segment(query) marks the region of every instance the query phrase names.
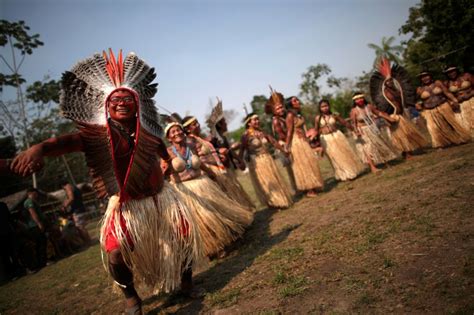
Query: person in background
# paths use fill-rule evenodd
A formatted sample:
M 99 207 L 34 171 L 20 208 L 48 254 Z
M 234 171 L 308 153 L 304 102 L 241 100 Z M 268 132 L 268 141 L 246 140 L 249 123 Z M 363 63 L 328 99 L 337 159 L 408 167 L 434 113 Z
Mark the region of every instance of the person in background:
M 474 137 L 474 87 L 473 89 L 474 81 L 474 76 L 467 72 L 461 73 L 457 66 L 450 66 L 443 70 L 448 79 L 444 83 L 445 87 L 452 93 L 459 103 L 459 112 L 455 112 L 456 117 L 463 127 L 469 131 L 473 139 Z
M 84 204 L 83 205 L 82 193 L 78 187 L 74 186 L 68 182 L 64 182 L 62 186 L 66 193 L 66 199 L 63 204 L 62 210 L 66 212 L 69 206 L 71 211 L 74 223 L 78 230 L 81 237 L 86 245 L 89 245 L 91 240 L 90 236 L 86 228 L 87 223 L 86 216 L 86 210 Z
M 35 269 L 38 270 L 46 266 L 47 260 L 47 240 L 46 231 L 45 218 L 40 208 L 38 201 L 38 190 L 34 188 L 29 188 L 27 191 L 27 198 L 24 202 L 23 206 L 24 206 L 23 216 L 25 220 L 26 225 L 28 229 L 28 234 L 30 238 L 35 244 L 35 252 L 36 260 Z
M 0 202 L 0 262 L 3 266 L 5 270 L 6 274 L 6 280 L 12 279 L 20 274 L 21 270 L 18 260 L 14 223 L 10 212 L 7 206 L 4 202 Z
M 419 101 L 416 105 L 422 116 L 426 120 L 427 128 L 431 137 L 432 148 L 443 148 L 452 145 L 457 145 L 465 143 L 470 140 L 470 134 L 468 130 L 463 127 L 455 117 L 455 111 L 459 111 L 459 103 L 457 99 L 440 80 L 434 80 L 430 72 L 424 71 L 418 75 L 422 84 L 417 89 L 417 93 Z

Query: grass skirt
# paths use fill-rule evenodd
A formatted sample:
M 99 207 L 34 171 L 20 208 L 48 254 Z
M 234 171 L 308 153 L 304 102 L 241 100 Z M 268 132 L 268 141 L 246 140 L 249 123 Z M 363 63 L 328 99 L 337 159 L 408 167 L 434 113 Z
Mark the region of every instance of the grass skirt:
M 293 140 L 291 148 L 292 164 L 291 163 L 296 185 L 296 188 L 300 191 L 305 191 L 320 188 L 322 188 L 324 184 L 319 167 L 319 162 L 314 152 L 307 141 L 295 134 Z
M 212 165 L 208 165 L 216 175 L 216 181 L 220 188 L 227 194 L 229 198 L 235 201 L 250 211 L 254 211 L 255 207 L 247 193 L 244 190 L 239 182 L 235 173 L 232 169 L 221 170 L 219 167 Z
M 393 144 L 399 151 L 404 152 L 411 152 L 428 146 L 428 142 L 422 134 L 418 130 L 412 122 L 407 119 L 402 115 L 398 115 L 392 114 L 391 117 L 399 120 L 395 123 L 392 123 L 390 130 L 390 138 Z
M 361 137 L 356 139 L 356 149 L 360 158 L 364 163 L 368 163 L 367 155 L 375 164 L 385 163 L 397 158 L 398 154 L 391 144 L 386 141 L 382 134 L 375 131 L 370 126 L 366 126 L 359 127 L 361 133 Z
M 470 134 L 458 121 L 455 117 L 454 113 L 448 103 L 445 103 L 433 109 L 426 109 L 421 112 L 421 114 L 426 121 L 428 130 L 432 141 L 432 147 L 436 148 L 448 146 L 452 144 L 459 144 L 464 143 L 470 140 Z
M 356 153 L 350 145 L 347 139 L 341 131 L 338 130 L 329 134 L 321 134 L 320 139 L 321 143 L 334 170 L 336 179 L 343 181 L 356 178 L 360 174 L 366 169 L 366 167 L 359 158 Z
M 127 266 L 132 270 L 134 277 L 134 282 L 139 285 L 143 285 L 157 293 L 162 291 L 169 292 L 180 287 L 182 272 L 192 263 L 193 267 L 202 264 L 204 257 L 202 246 L 202 238 L 197 228 L 196 217 L 184 203 L 178 193 L 172 186 L 165 182 L 161 192 L 153 196 L 137 200 L 132 200 L 125 202 L 120 205 L 118 196 L 111 196 L 102 224 L 100 240 L 103 248 L 105 247 L 105 231 L 113 219 L 115 228 L 112 232 L 120 242 L 120 250 Z M 126 231 L 121 228 L 121 220 L 125 221 Z M 103 256 L 107 257 L 103 250 Z M 104 262 L 107 269 L 108 264 Z
M 287 185 L 284 181 L 271 155 L 267 153 L 262 153 L 258 155 L 251 155 L 249 165 L 249 174 L 257 196 L 260 200 L 262 204 L 266 204 L 268 207 L 281 208 L 289 208 L 293 203 L 292 198 Z
M 474 138 L 474 97 L 471 97 L 471 99 L 465 101 L 460 104 L 460 111 L 459 113 L 455 113 L 455 116 L 458 121 L 464 128 L 470 132 L 471 138 Z
M 219 187 L 216 183 L 206 176 L 201 177 L 183 182 L 174 184 L 180 193 L 188 207 L 193 210 L 197 219 L 197 223 L 204 246 L 205 253 L 207 256 L 216 254 L 241 236 L 245 231 L 245 227 L 249 226 L 253 220 L 253 213 L 228 197 Z

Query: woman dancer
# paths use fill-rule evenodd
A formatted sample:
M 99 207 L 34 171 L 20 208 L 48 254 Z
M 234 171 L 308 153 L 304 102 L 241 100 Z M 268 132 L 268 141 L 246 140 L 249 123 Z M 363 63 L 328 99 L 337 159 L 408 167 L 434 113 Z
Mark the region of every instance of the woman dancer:
M 353 97 L 353 107 L 350 114 L 351 119 L 353 123 L 355 135 L 357 136 L 356 147 L 359 156 L 363 162 L 368 164 L 373 174 L 380 170 L 376 167 L 377 164 L 386 163 L 391 160 L 396 159 L 398 155 L 395 149 L 384 138 L 376 124 L 374 118 L 381 117 L 390 122 L 392 119 L 386 114 L 376 109 L 372 104 L 368 104 L 363 93 L 356 92 Z
M 320 114 L 316 116 L 315 121 L 316 130 L 319 135 L 321 144 L 330 161 L 335 173 L 335 179 L 343 181 L 350 180 L 355 178 L 365 170 L 366 168 L 350 145 L 344 134 L 337 128 L 337 123 L 345 126 L 349 129 L 353 130 L 353 127 L 337 114 L 333 114 L 330 109 L 330 105 L 328 100 L 323 99 L 319 103 L 319 110 Z
M 461 125 L 470 132 L 472 138 L 474 138 L 474 87 L 473 89 L 474 81 L 474 76 L 471 74 L 466 72 L 462 74 L 459 73 L 458 68 L 454 66 L 449 66 L 444 72 L 449 79 L 443 83 L 456 98 L 460 105 L 460 112 L 455 114 L 456 118 L 460 121 Z
M 11 168 L 17 174 L 28 175 L 41 169 L 44 156 L 57 156 L 72 152 L 83 151 L 91 171 L 94 186 L 99 198 L 110 197 L 106 213 L 102 224 L 100 236 L 102 247 L 106 254 L 108 271 L 123 292 L 126 299 L 127 313 L 141 314 L 141 301 L 135 289 L 134 282 L 142 283 L 157 290 L 171 291 L 180 284 L 183 272 L 203 257 L 201 239 L 195 217 L 172 186 L 164 182 L 158 158 L 168 161 L 170 157 L 160 137 L 162 130 L 152 98 L 156 92 L 156 84 L 150 84 L 156 76 L 153 70 L 134 54 L 128 54 L 123 61 L 121 50 L 117 60 L 110 50 L 110 56 L 97 54 L 79 63 L 63 75 L 60 107 L 64 116 L 74 121 L 80 130 L 76 133 L 49 139 L 32 147 L 15 158 Z
M 284 106 L 284 98 L 282 94 L 278 92 L 274 92 L 274 96 L 269 99 L 265 105 L 265 113 L 272 116 L 272 127 L 273 135 L 278 141 L 281 146 L 287 150 L 287 145 L 286 145 L 288 133 L 287 129 L 287 125 L 291 124 L 290 120 L 287 124 L 287 112 Z M 289 156 L 284 152 L 277 150 L 276 155 L 281 162 L 282 166 L 286 169 L 292 190 L 296 193 L 297 189 L 295 179 Z
M 249 171 L 253 186 L 261 203 L 273 208 L 289 208 L 293 203 L 292 198 L 288 188 L 281 176 L 273 159 L 268 150 L 269 141 L 275 147 L 285 153 L 284 148 L 279 145 L 274 138 L 264 133 L 260 129 L 258 115 L 251 113 L 246 116 L 244 121 L 246 130 L 241 139 L 240 157 L 243 158 L 246 152 L 250 163 L 248 163 Z
M 226 168 L 221 161 L 212 143 L 201 137 L 201 131 L 199 122 L 194 116 L 188 116 L 183 119 L 183 126 L 187 135 L 187 139 L 192 142 L 192 145 L 196 147 L 197 152 L 202 162 L 211 169 L 216 176 L 216 180 L 222 190 L 232 199 L 237 202 L 250 211 L 254 211 L 254 206 L 246 192 L 245 192 L 235 176 L 230 175 Z
M 171 163 L 172 167 L 169 172 L 169 179 L 181 194 L 186 204 L 194 211 L 197 218 L 197 224 L 201 233 L 206 256 L 214 256 L 221 251 L 244 233 L 245 229 L 253 221 L 253 214 L 247 209 L 229 198 L 209 177 L 215 178 L 214 174 L 200 159 L 191 143 L 187 141 L 183 128 L 179 122 L 170 122 L 165 129 L 165 133 L 171 145 L 167 149 L 172 159 Z M 208 175 L 204 175 L 203 171 Z
M 383 59 L 376 70 L 370 78 L 370 86 L 371 96 L 379 109 L 389 115 L 392 121 L 389 126 L 388 133 L 389 137 L 393 144 L 406 158 L 410 158 L 412 151 L 420 150 L 429 145 L 428 142 L 411 121 L 408 116 L 407 107 L 415 105 L 415 89 L 411 84 L 409 76 L 401 66 L 395 64 L 390 68 L 390 63 L 387 59 Z
M 291 152 L 291 165 L 297 190 L 302 191 L 306 191 L 306 196 L 311 197 L 317 196 L 316 189 L 322 188 L 324 183 L 319 170 L 319 163 L 306 137 L 306 130 L 304 118 L 300 113 L 301 109 L 301 105 L 297 97 L 291 97 L 286 100 L 285 104 L 287 109 L 286 124 L 287 133 L 286 138 L 286 149 Z M 278 105 L 281 101 L 276 92 L 272 90 L 272 95 L 268 102 L 270 107 Z
M 417 103 L 417 108 L 421 113 L 422 117 L 426 120 L 428 131 L 431 137 L 433 148 L 440 148 L 455 144 L 459 144 L 466 143 L 470 138 L 470 134 L 458 121 L 453 113 L 453 109 L 459 109 L 459 105 L 458 101 L 439 80 L 434 81 L 430 73 L 425 71 L 419 74 L 422 85 L 417 88 L 417 94 L 420 99 L 420 103 Z M 448 99 L 452 102 L 450 106 Z

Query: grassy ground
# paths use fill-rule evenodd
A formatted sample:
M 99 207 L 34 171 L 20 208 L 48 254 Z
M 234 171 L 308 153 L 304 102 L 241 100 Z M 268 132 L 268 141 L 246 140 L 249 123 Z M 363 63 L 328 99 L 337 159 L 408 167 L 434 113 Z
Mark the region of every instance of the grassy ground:
M 282 211 L 261 209 L 256 213 L 255 221 L 233 252 L 226 258 L 211 262 L 208 268 L 195 275 L 195 284 L 208 292 L 202 299 L 169 301 L 166 296 L 155 296 L 143 291 L 145 311 L 151 314 L 178 314 L 201 313 L 232 314 L 250 313 L 254 314 L 307 313 L 317 314 L 376 313 L 415 313 L 472 314 L 474 309 L 474 143 L 416 156 L 411 160 L 392 164 L 379 175 L 367 174 L 352 182 L 336 183 L 326 160 L 321 161 L 323 173 L 327 183 L 325 191 L 315 198 L 302 198 L 292 208 Z M 84 251 L 45 268 L 36 274 L 24 277 L 0 287 L 0 314 L 47 313 L 118 313 L 123 309 L 122 298 L 111 291 L 111 284 L 102 267 L 98 244 Z M 242 180 L 249 193 L 253 194 L 247 177 L 243 175 Z

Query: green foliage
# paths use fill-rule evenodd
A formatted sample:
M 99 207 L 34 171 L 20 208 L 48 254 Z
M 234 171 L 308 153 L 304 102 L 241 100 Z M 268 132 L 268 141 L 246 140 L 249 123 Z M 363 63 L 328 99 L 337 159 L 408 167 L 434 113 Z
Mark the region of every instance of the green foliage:
M 233 131 L 228 133 L 228 138 L 232 139 L 233 141 L 238 142 L 242 139 L 241 138 L 245 131 L 245 127 L 243 126 L 241 126 L 241 127 Z
M 383 57 L 389 60 L 398 64 L 402 64 L 402 61 L 400 57 L 404 50 L 403 46 L 397 45 L 392 46 L 395 40 L 394 36 L 387 37 L 383 36 L 380 46 L 372 43 L 368 43 L 368 47 L 375 50 L 376 57 L 373 66 L 375 69 Z
M 21 55 L 25 56 L 26 54 L 31 55 L 34 49 L 44 44 L 39 39 L 39 34 L 31 35 L 27 32 L 31 29 L 26 25 L 24 21 L 15 22 L 11 22 L 4 20 L 0 20 L 0 47 L 4 47 L 8 44 L 20 51 Z M 9 86 L 17 87 L 26 82 L 25 81 L 18 72 L 18 68 L 20 67 L 21 63 L 17 66 L 15 61 L 12 66 L 6 61 L 3 56 L 0 56 L 12 73 L 8 74 L 0 73 L 0 93 L 2 90 L 4 85 Z
M 303 81 L 300 85 L 300 95 L 305 103 L 308 105 L 316 105 L 321 95 L 320 91 L 321 89 L 318 83 L 319 79 L 324 75 L 328 75 L 331 71 L 330 67 L 326 64 L 319 64 L 310 66 L 305 73 L 302 74 Z M 332 84 L 336 83 L 333 77 L 331 77 L 330 83 Z
M 408 70 L 413 77 L 422 70 L 428 69 L 433 71 L 435 76 L 442 77 L 439 71 L 447 65 L 452 64 L 462 66 L 466 70 L 472 70 L 474 59 L 474 50 L 472 44 L 472 40 L 474 37 L 474 2 L 470 0 L 424 0 L 418 5 L 409 9 L 409 18 L 399 30 L 400 34 L 411 34 L 411 38 L 405 42 L 406 48 L 404 56 Z
M 59 103 L 59 99 L 60 83 L 54 80 L 47 81 L 49 82 L 44 83 L 40 81 L 35 81 L 32 85 L 28 86 L 26 91 L 27 93 L 26 95 L 28 99 L 35 103 L 41 103 L 45 104 L 51 102 Z
M 224 292 L 217 292 L 210 294 L 206 295 L 206 300 L 209 301 L 210 305 L 213 306 L 228 307 L 238 302 L 238 298 L 240 294 L 240 288 L 235 288 Z
M 348 90 L 341 90 L 337 92 L 334 95 L 331 99 L 331 111 L 340 115 L 344 118 L 348 118 L 349 117 L 352 106 L 352 91 Z

